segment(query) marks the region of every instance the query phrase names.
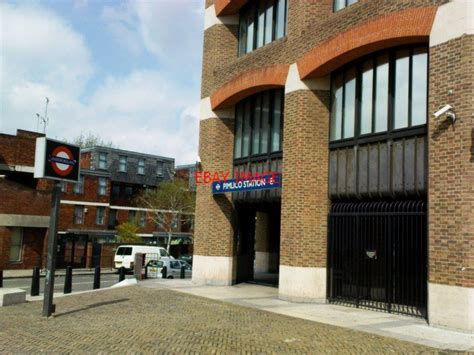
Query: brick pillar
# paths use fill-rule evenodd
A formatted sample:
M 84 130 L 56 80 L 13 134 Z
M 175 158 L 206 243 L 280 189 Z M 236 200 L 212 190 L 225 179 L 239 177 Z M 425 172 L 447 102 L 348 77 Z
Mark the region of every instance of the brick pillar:
M 306 302 L 316 302 L 326 299 L 326 252 L 328 200 L 328 172 L 329 82 L 327 78 L 301 82 L 296 65 L 291 65 L 285 89 L 285 103 L 283 157 L 283 181 L 281 219 L 279 297 L 286 300 Z
M 255 257 L 254 272 L 268 272 L 270 267 L 270 261 L 269 238 L 269 217 L 268 213 L 262 212 L 257 212 L 256 215 L 255 240 Z
M 196 215 L 194 241 L 193 282 L 224 285 L 230 285 L 235 281 L 234 244 L 234 230 L 233 226 L 234 210 L 230 194 L 212 195 L 211 185 L 197 184 Z M 199 152 L 202 170 L 214 172 L 232 171 L 234 119 L 222 118 L 215 117 L 202 120 L 200 127 L 200 143 Z
M 233 172 L 234 109 L 215 111 L 211 109 L 210 95 L 220 84 L 216 82 L 213 73 L 216 69 L 237 56 L 237 40 L 238 16 L 232 16 L 216 17 L 213 2 L 207 0 L 205 14 L 203 68 L 202 73 L 201 115 L 199 149 L 199 156 L 201 160 L 201 170 L 213 172 Z M 230 195 L 212 195 L 211 185 L 197 185 L 193 267 L 193 282 L 222 285 L 230 285 L 236 280 L 236 274 L 234 256 L 234 229 L 233 225 L 234 209 Z
M 474 122 L 473 117 L 474 107 L 473 96 L 474 68 L 473 64 L 474 48 L 474 37 L 468 23 L 474 23 L 473 14 L 474 6 L 471 2 L 456 0 L 439 7 L 430 37 L 429 98 L 428 124 L 429 128 L 429 269 L 428 296 L 428 317 L 430 324 L 462 329 L 472 332 L 474 328 L 474 170 L 472 147 L 474 140 Z M 431 114 L 446 104 L 453 106 L 457 119 L 454 125 L 446 122 L 445 117 L 435 120 Z M 470 30 L 472 35 L 466 35 Z

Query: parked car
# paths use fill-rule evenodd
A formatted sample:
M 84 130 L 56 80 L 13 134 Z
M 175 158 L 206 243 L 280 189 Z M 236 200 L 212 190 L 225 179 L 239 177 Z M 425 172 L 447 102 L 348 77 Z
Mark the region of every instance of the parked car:
M 193 256 L 190 254 L 185 254 L 180 256 L 179 255 L 178 260 L 181 260 L 185 261 L 190 265 L 192 265 Z
M 167 252 L 165 248 L 152 246 L 134 245 L 120 245 L 116 251 L 114 259 L 114 268 L 117 269 L 123 267 L 127 270 L 132 270 L 134 266 L 135 254 L 140 253 L 147 254 L 147 257 L 151 257 L 157 260 L 163 259 L 164 260 L 174 260 L 174 258 Z
M 192 273 L 192 269 L 190 265 L 186 262 L 181 260 L 168 260 L 163 259 L 159 260 L 151 260 L 146 264 L 147 270 L 147 274 L 148 278 L 162 278 L 162 270 L 165 265 L 167 268 L 167 278 L 170 279 L 176 278 L 180 278 L 181 274 L 181 267 L 184 266 L 185 268 L 185 278 L 191 278 Z

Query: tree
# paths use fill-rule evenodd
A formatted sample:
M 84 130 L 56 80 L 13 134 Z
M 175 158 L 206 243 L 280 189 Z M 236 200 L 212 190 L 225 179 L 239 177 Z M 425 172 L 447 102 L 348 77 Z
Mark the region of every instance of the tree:
M 194 218 L 195 204 L 195 193 L 189 190 L 187 182 L 180 180 L 172 180 L 161 184 L 155 189 L 148 189 L 144 190 L 137 196 L 136 201 L 138 206 L 149 209 L 148 218 L 152 220 L 157 226 L 166 232 L 168 236 L 167 245 L 167 251 L 169 252 L 173 229 L 182 221 L 186 221 L 191 224 Z
M 135 243 L 140 241 L 141 240 L 139 236 L 137 235 L 139 228 L 135 223 L 127 222 L 125 222 L 117 226 L 117 240 L 121 243 Z
M 80 135 L 74 138 L 70 141 L 71 143 L 79 146 L 82 148 L 88 148 L 96 146 L 108 147 L 113 148 L 119 148 L 111 141 L 106 141 L 102 140 L 99 135 L 96 135 L 90 131 L 86 133 L 82 132 L 81 131 Z M 68 141 L 70 140 L 65 140 Z

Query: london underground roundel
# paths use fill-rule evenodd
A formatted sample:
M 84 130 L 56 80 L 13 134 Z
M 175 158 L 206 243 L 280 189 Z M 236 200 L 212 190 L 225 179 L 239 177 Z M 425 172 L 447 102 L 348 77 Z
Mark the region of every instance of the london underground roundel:
M 36 145 L 35 166 L 35 178 L 46 178 L 60 180 L 72 181 L 77 182 L 79 178 L 80 154 L 80 148 L 77 146 L 54 140 L 48 139 L 42 137 L 37 139 Z
M 64 146 L 59 146 L 54 149 L 52 154 L 48 159 L 53 169 L 58 175 L 62 176 L 66 176 L 70 174 L 74 167 L 77 162 L 74 157 L 71 151 L 68 147 Z

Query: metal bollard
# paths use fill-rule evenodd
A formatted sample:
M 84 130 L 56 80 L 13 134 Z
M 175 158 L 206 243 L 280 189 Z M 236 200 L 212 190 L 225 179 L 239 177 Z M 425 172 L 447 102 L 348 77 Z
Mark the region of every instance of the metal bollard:
M 95 268 L 94 279 L 93 289 L 100 289 L 100 266 L 96 266 Z
M 69 265 L 66 269 L 65 281 L 64 286 L 64 294 L 68 294 L 72 292 L 72 267 L 70 266 Z
M 185 278 L 185 266 L 181 266 L 180 278 L 183 279 Z
M 3 270 L 0 270 L 0 288 L 4 287 L 3 286 Z
M 167 278 L 167 267 L 165 266 L 163 266 L 161 273 L 162 271 L 162 278 L 165 279 Z
M 31 287 L 30 295 L 33 296 L 37 296 L 39 295 L 40 283 L 40 268 L 38 267 L 34 267 L 33 271 Z
M 124 281 L 125 279 L 125 268 L 123 267 L 122 266 L 119 270 L 119 282 Z

